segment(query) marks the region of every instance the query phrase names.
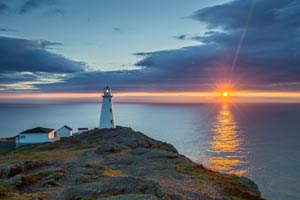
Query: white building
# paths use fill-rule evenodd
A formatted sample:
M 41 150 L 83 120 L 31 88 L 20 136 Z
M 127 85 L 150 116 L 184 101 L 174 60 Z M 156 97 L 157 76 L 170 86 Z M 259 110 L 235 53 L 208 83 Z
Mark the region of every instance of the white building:
M 34 144 L 48 142 L 52 142 L 56 141 L 54 129 L 45 128 L 41 127 L 35 127 L 37 128 L 29 129 L 20 133 L 16 138 L 16 146 L 20 146 L 30 144 Z
M 101 97 L 103 97 L 101 114 L 100 119 L 99 128 L 115 128 L 115 125 L 114 112 L 112 100 L 111 90 L 107 85 L 104 89 L 104 95 Z
M 68 127 L 70 126 L 65 125 L 63 126 L 57 130 L 55 132 L 55 136 L 58 137 L 68 137 L 72 136 L 73 132 L 72 133 L 72 128 Z
M 89 128 L 78 128 L 78 134 L 84 133 L 85 132 L 89 130 Z

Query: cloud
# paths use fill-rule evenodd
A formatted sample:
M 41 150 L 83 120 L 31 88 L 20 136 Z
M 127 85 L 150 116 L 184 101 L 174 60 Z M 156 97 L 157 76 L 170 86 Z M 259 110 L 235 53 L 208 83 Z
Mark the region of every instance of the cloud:
M 101 86 L 108 84 L 118 91 L 202 91 L 214 89 L 218 84 L 232 82 L 236 85 L 236 89 L 273 90 L 300 90 L 300 56 L 299 19 L 295 17 L 296 10 L 294 1 L 276 1 L 272 0 L 258 1 L 253 6 L 253 1 L 247 0 L 241 0 L 202 9 L 194 13 L 193 19 L 207 24 L 208 28 L 207 32 L 196 37 L 188 38 L 199 41 L 199 45 L 169 50 L 135 53 L 136 56 L 140 56 L 141 60 L 135 64 L 141 69 L 122 71 L 107 72 L 95 71 L 81 72 L 70 75 L 62 82 L 39 86 L 43 91 L 52 92 L 58 91 L 87 92 L 97 92 Z M 237 52 L 243 33 L 245 38 L 238 54 Z M 247 21 L 251 9 L 253 11 L 251 20 Z M 237 55 L 236 64 L 232 69 L 236 54 Z M 185 35 L 178 38 L 186 38 Z
M 15 29 L 4 28 L 0 28 L 0 32 L 17 32 L 17 30 Z
M 122 29 L 118 27 L 114 27 L 113 30 L 120 33 L 121 31 L 122 33 Z
M 220 83 L 235 82 L 237 89 L 254 90 L 300 90 L 300 36 L 300 18 L 296 17 L 300 12 L 299 1 L 291 0 L 284 1 L 280 0 L 236 0 L 225 4 L 204 8 L 193 13 L 191 18 L 207 25 L 207 33 L 194 37 L 178 36 L 178 39 L 191 39 L 199 41 L 199 45 L 191 46 L 177 49 L 149 52 L 139 52 L 134 54 L 142 59 L 135 64 L 139 69 L 134 70 L 106 72 L 96 71 L 84 71 L 81 63 L 73 61 L 51 52 L 51 48 L 55 48 L 62 44 L 41 41 L 0 38 L 0 55 L 6 52 L 10 55 L 4 54 L 3 58 L 11 58 L 14 67 L 9 67 L 0 60 L 1 70 L 17 73 L 29 71 L 35 73 L 62 74 L 69 73 L 65 76 L 53 79 L 60 80 L 45 84 L 35 84 L 34 87 L 46 92 L 96 92 L 104 85 L 108 84 L 118 91 L 201 91 L 210 90 Z M 18 74 L 19 79 L 31 79 L 29 75 L 25 76 Z M 11 45 L 6 45 L 2 40 L 9 41 Z M 23 59 L 26 54 L 26 63 Z
M 30 40 L 14 38 L 0 36 L 0 53 L 1 57 L 0 64 L 0 73 L 17 72 L 37 72 L 60 73 L 70 73 L 84 71 L 85 66 L 84 63 L 80 62 L 73 61 L 59 54 L 54 53 L 49 50 L 63 44 L 44 40 Z
M 183 34 L 176 36 L 173 37 L 179 40 L 183 40 L 187 39 L 187 35 Z
M 17 82 L 29 81 L 33 81 L 36 80 L 36 75 L 34 73 L 28 72 L 14 72 L 12 73 L 1 73 L 0 76 L 0 83 L 3 84 L 13 84 Z
M 102 87 L 106 85 L 110 85 L 116 91 L 160 91 L 164 90 L 173 91 L 184 90 L 188 84 L 191 87 L 195 85 L 184 77 L 173 76 L 171 75 L 166 78 L 163 74 L 155 71 L 151 71 L 144 69 L 140 70 L 134 70 L 114 71 L 110 72 L 92 71 L 76 73 L 69 76 L 61 82 L 51 84 L 37 85 L 42 91 L 47 92 L 96 92 L 102 89 Z M 185 82 L 186 84 L 182 84 L 181 82 Z
M 20 14 L 24 14 L 30 12 L 30 11 L 41 7 L 45 5 L 55 5 L 57 2 L 57 0 L 26 0 L 22 5 L 19 11 Z
M 300 18 L 294 17 L 300 13 L 299 1 L 289 0 L 286 1 L 276 0 L 254 1 L 250 0 L 237 0 L 226 4 L 209 7 L 199 10 L 193 14 L 192 18 L 207 25 L 208 31 L 204 34 L 200 36 L 191 38 L 202 43 L 197 46 L 188 47 L 179 49 L 136 54 L 145 57 L 136 64 L 148 69 L 154 69 L 164 74 L 166 79 L 170 76 L 185 77 L 188 82 L 181 82 L 188 89 L 196 89 L 189 84 L 196 81 L 200 86 L 230 80 L 236 83 L 241 89 L 295 90 L 299 89 L 300 78 L 300 51 L 298 47 L 300 44 L 299 30 L 300 24 Z M 198 74 L 198 80 L 195 80 L 195 74 Z M 241 35 L 245 35 L 244 40 L 241 40 Z M 174 83 L 179 83 L 174 79 Z M 250 20 L 246 19 L 251 16 Z
M 8 7 L 5 3 L 1 2 L 0 3 L 0 14 L 1 14 L 5 13 L 8 8 Z
M 46 16 L 50 16 L 59 15 L 63 17 L 65 15 L 65 11 L 61 9 L 57 8 L 53 8 L 48 10 L 44 13 Z

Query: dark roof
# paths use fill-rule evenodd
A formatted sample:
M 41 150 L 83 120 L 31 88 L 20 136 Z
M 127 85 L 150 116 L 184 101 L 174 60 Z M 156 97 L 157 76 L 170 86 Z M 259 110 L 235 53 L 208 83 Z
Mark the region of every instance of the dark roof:
M 64 127 L 70 130 L 72 130 L 72 128 L 68 127 L 70 126 L 64 125 Z
M 78 128 L 78 130 L 88 130 L 88 128 Z
M 37 127 L 35 128 L 26 130 L 26 131 L 21 132 L 21 134 L 24 133 L 48 133 L 54 130 L 54 129 L 47 128 L 41 127 Z

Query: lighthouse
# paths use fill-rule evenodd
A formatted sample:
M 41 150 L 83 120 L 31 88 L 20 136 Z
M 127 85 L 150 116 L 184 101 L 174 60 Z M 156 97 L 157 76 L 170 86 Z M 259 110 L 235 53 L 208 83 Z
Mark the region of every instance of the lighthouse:
M 100 119 L 99 128 L 115 128 L 115 125 L 114 112 L 112 100 L 111 90 L 107 85 L 104 89 L 104 93 L 102 97 L 103 97 L 101 114 Z

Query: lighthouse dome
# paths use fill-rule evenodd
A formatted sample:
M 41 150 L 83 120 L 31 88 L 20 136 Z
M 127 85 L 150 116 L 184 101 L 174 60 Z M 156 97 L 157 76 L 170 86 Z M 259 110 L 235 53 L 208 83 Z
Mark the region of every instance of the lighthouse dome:
M 104 97 L 111 97 L 111 90 L 107 85 L 104 89 Z

